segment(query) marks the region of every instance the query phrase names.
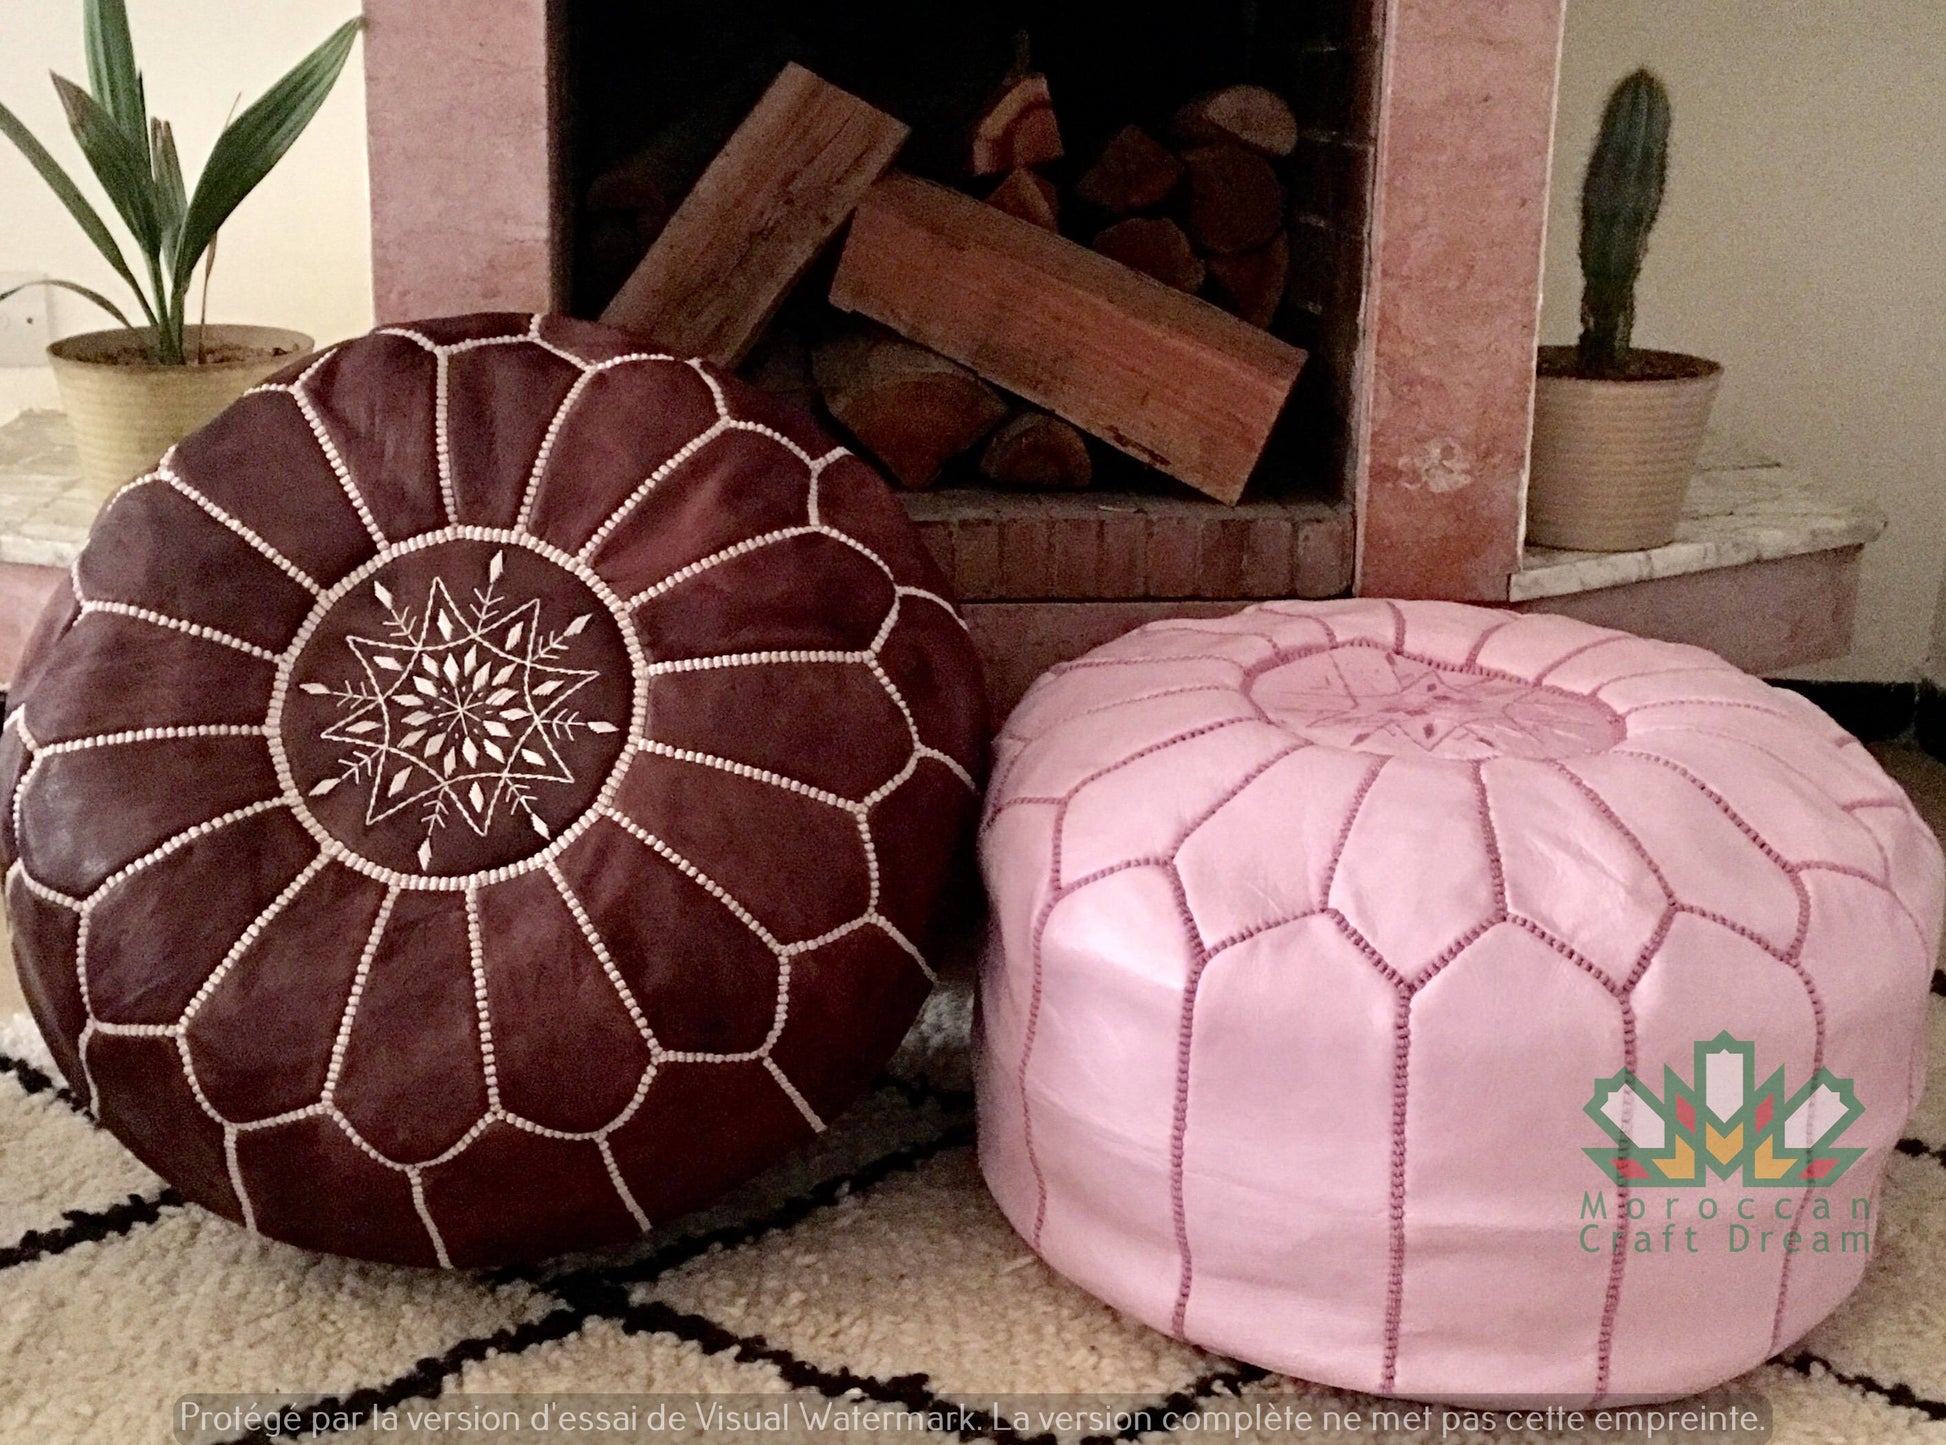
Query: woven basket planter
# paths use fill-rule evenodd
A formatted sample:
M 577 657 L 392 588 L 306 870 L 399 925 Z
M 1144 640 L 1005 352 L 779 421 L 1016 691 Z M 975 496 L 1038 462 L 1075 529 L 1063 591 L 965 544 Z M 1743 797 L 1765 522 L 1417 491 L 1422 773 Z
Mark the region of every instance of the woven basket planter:
M 74 430 L 84 485 L 103 499 L 151 467 L 169 447 L 204 425 L 249 389 L 313 348 L 313 339 L 295 331 L 246 325 L 186 326 L 185 351 L 193 357 L 201 349 L 218 357 L 197 365 L 161 365 L 146 359 L 149 332 L 116 329 L 71 336 L 49 346 L 49 355 L 64 406 Z
M 1595 379 L 1559 373 L 1573 360 L 1573 347 L 1545 347 L 1537 387 L 1527 519 L 1527 540 L 1543 546 L 1590 551 L 1622 551 L 1657 547 L 1673 541 L 1722 372 L 1717 362 L 1665 352 L 1635 352 L 1648 374 L 1624 379 Z

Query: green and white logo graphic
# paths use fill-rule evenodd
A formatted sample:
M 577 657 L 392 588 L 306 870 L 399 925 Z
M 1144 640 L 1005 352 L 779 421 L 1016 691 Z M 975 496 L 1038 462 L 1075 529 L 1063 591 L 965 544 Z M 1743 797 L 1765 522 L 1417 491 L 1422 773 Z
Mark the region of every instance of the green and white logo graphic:
M 1611 1178 L 1620 1183 L 1701 1187 L 1712 1174 L 1722 1180 L 1738 1174 L 1744 1186 L 1823 1187 L 1839 1179 L 1865 1150 L 1837 1147 L 1837 1140 L 1863 1112 L 1851 1082 L 1820 1068 L 1794 1093 L 1790 1093 L 1781 1066 L 1760 1085 L 1756 1083 L 1756 1046 L 1723 1033 L 1695 1045 L 1694 1074 L 1688 1082 L 1667 1067 L 1660 1097 L 1627 1069 L 1598 1082 L 1585 1111 L 1618 1147 L 1590 1147 L 1584 1151 Z

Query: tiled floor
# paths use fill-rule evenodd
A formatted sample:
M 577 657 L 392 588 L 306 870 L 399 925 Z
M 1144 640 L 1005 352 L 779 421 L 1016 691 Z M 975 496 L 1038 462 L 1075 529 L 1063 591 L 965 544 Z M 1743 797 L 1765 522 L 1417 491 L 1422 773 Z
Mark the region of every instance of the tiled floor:
M 1946 841 L 1946 765 L 1911 747 L 1884 746 L 1873 749 L 1890 774 L 1904 786 L 1935 831 Z M 24 1008 L 12 966 L 11 953 L 4 931 L 0 931 L 0 1017 Z

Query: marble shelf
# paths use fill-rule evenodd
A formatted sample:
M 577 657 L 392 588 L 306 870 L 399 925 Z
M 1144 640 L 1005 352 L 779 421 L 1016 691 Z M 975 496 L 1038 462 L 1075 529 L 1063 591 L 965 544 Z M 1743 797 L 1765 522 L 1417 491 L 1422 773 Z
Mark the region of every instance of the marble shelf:
M 1878 537 L 1886 522 L 1874 508 L 1842 502 L 1821 486 L 1726 438 L 1711 437 L 1691 488 L 1676 541 L 1662 548 L 1620 553 L 1584 553 L 1528 546 L 1519 571 L 1510 579 L 1510 602 L 1567 596 L 1679 575 L 1862 545 Z M 55 410 L 26 411 L 0 427 L 0 563 L 64 568 L 78 555 L 99 504 L 82 486 L 67 418 Z
M 81 484 L 78 460 L 64 413 L 51 410 L 29 410 L 0 426 L 0 564 L 66 568 L 79 553 L 101 502 Z
M 1510 578 L 1510 601 L 1520 602 L 1573 595 L 1658 579 L 1859 546 L 1876 539 L 1887 523 L 1875 508 L 1840 501 L 1828 488 L 1727 440 L 1712 437 L 1690 487 L 1676 540 L 1660 548 L 1614 553 L 1580 552 L 1531 546 L 1524 548 L 1520 570 Z

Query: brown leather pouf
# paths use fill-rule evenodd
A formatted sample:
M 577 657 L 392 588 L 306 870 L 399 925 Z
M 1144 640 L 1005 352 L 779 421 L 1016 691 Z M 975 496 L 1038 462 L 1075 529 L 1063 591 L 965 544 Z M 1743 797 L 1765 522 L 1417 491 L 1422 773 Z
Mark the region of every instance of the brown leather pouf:
M 619 1241 L 703 1203 L 812 1136 L 884 1065 L 928 990 L 924 935 L 973 811 L 986 721 L 976 658 L 911 525 L 878 476 L 800 417 L 732 379 L 587 322 L 488 315 L 384 329 L 295 366 L 245 398 L 111 502 L 29 648 L 4 733 L 6 896 L 24 988 L 61 1067 L 107 1127 L 189 1198 L 279 1240 L 356 1256 L 429 1265 L 485 1266 Z

